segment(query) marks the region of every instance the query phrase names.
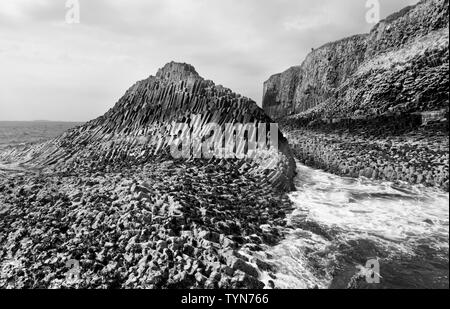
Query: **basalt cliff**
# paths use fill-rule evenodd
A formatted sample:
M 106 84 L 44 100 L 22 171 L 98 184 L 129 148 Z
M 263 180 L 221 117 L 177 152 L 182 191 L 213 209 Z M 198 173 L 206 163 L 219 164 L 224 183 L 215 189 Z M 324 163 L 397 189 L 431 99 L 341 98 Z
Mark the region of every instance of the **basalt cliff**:
M 448 190 L 448 118 L 449 96 L 449 0 L 424 0 L 413 6 L 407 7 L 381 21 L 367 34 L 357 35 L 327 44 L 312 51 L 301 65 L 293 67 L 282 73 L 274 75 L 264 83 L 263 108 L 267 114 L 281 123 L 299 159 L 304 162 L 336 173 L 354 177 L 363 176 L 372 178 L 442 187 Z
M 84 288 L 260 288 L 270 283 L 260 281 L 261 271 L 272 272 L 271 265 L 252 255 L 264 246 L 276 243 L 282 236 L 286 212 L 292 207 L 286 193 L 292 186 L 295 165 L 286 140 L 279 131 L 269 133 L 271 120 L 253 101 L 204 79 L 190 65 L 172 62 L 160 69 L 157 74 L 134 84 L 110 111 L 102 116 L 47 142 L 8 149 L 0 153 L 0 283 L 0 287 L 33 288 L 71 287 Z M 267 132 L 260 127 L 259 136 L 278 134 L 278 147 L 265 147 L 253 158 L 174 158 L 170 152 L 174 122 L 190 124 L 192 136 L 208 137 L 207 123 L 253 123 L 267 125 Z

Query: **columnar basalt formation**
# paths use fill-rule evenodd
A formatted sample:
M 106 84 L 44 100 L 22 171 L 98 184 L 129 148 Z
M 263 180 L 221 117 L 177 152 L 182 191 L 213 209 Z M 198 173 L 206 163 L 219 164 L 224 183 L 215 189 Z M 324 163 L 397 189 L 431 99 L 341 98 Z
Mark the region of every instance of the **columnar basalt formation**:
M 412 112 L 448 108 L 448 72 L 449 68 L 448 51 L 448 0 L 423 0 L 415 6 L 407 8 L 390 16 L 375 26 L 369 34 L 359 35 L 324 45 L 310 53 L 301 65 L 271 77 L 264 85 L 263 107 L 269 116 L 275 119 L 304 112 L 309 116 L 334 118 L 360 116 L 375 116 L 388 112 Z
M 35 168 L 53 169 L 54 170 L 71 169 L 86 165 L 98 169 L 108 166 L 143 163 L 155 157 L 171 158 L 170 148 L 176 123 L 188 123 L 196 128 L 192 134 L 204 136 L 206 123 L 216 123 L 224 128 L 226 123 L 257 124 L 267 124 L 266 140 L 268 140 L 271 120 L 252 100 L 241 96 L 222 86 L 216 86 L 212 81 L 204 80 L 191 65 L 171 62 L 158 71 L 157 75 L 136 83 L 126 93 L 106 114 L 81 126 L 67 132 L 57 139 L 26 149 L 13 149 L 11 152 L 0 154 L 0 159 L 13 158 L 16 163 L 30 164 Z M 286 139 L 278 131 L 279 137 L 278 149 L 267 149 L 267 153 L 259 152 L 261 161 L 269 161 L 263 165 L 271 170 L 268 181 L 282 189 L 292 188 L 292 179 L 295 168 Z M 260 168 L 255 164 L 255 173 Z
M 333 97 L 336 89 L 350 77 L 356 70 L 364 57 L 366 49 L 366 35 L 359 35 L 336 42 L 329 43 L 314 51 L 306 57 L 305 61 L 299 66 L 293 67 L 282 73 L 272 76 L 264 85 L 263 107 L 267 114 L 276 119 L 289 115 L 301 113 Z
M 302 64 L 270 78 L 264 85 L 263 107 L 267 114 L 283 124 L 283 128 L 300 161 L 348 176 L 361 176 L 392 181 L 404 180 L 409 182 L 441 187 L 448 190 L 449 181 L 448 159 L 449 61 L 449 0 L 424 0 L 390 16 L 375 26 L 369 34 L 358 35 L 325 45 L 311 52 Z
M 0 154 L 4 175 L 0 184 L 0 287 L 44 288 L 48 287 L 151 288 L 260 288 L 264 286 L 259 277 L 261 261 L 252 257 L 251 251 L 261 251 L 261 246 L 274 243 L 282 236 L 286 213 L 291 207 L 286 191 L 291 188 L 295 168 L 286 139 L 279 132 L 279 149 L 267 148 L 254 159 L 213 158 L 209 159 L 173 158 L 170 151 L 173 123 L 190 123 L 195 128 L 192 134 L 203 132 L 206 123 L 271 123 L 270 118 L 252 101 L 200 77 L 191 65 L 171 62 L 151 77 L 133 85 L 111 110 L 102 116 L 67 132 L 58 138 L 45 143 L 12 149 Z M 75 262 L 79 265 L 76 281 L 67 276 Z M 271 265 L 265 265 L 265 271 L 271 270 Z

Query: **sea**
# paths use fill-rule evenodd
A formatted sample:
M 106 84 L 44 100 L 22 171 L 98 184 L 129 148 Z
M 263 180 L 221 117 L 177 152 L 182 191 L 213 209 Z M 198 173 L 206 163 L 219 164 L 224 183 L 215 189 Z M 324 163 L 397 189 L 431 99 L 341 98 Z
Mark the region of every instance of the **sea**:
M 12 146 L 18 146 L 29 143 L 34 143 L 44 141 L 58 136 L 67 130 L 82 124 L 77 122 L 63 122 L 41 121 L 0 121 L 0 149 Z

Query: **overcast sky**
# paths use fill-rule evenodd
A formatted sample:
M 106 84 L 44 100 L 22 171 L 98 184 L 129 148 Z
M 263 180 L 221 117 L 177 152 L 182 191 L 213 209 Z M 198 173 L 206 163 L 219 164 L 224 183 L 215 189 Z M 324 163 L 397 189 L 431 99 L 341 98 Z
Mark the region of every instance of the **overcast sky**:
M 101 115 L 114 105 L 130 86 L 137 81 L 155 74 L 158 69 L 171 60 L 190 63 L 195 66 L 200 75 L 232 89 L 261 103 L 263 82 L 271 75 L 283 71 L 291 66 L 300 64 L 308 52 L 327 42 L 355 34 L 368 32 L 372 26 L 366 22 L 366 0 L 110 0 L 80 0 L 80 24 L 66 24 L 66 0 L 0 0 L 0 120 L 47 120 L 86 121 Z M 381 0 L 381 18 L 408 5 L 416 3 L 416 0 Z

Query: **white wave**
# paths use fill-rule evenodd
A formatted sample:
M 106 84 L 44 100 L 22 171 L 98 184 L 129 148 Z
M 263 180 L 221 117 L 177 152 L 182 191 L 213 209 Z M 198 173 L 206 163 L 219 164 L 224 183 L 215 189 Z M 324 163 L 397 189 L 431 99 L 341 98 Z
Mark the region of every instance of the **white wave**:
M 298 173 L 296 180 L 297 190 L 289 195 L 296 208 L 287 220 L 292 229 L 289 235 L 278 245 L 266 251 L 273 257 L 270 261 L 278 267 L 277 278 L 273 279 L 263 276 L 264 281 L 273 280 L 276 286 L 282 288 L 327 288 L 332 280 L 332 264 L 339 253 L 336 248 L 338 244 L 358 239 L 369 239 L 393 254 L 414 254 L 414 249 L 425 240 L 427 245 L 439 250 L 449 250 L 449 194 L 441 191 L 421 186 L 400 185 L 366 179 L 345 178 L 309 168 L 297 163 Z M 332 231 L 336 234 L 331 239 L 314 230 L 309 231 L 301 225 L 296 227 L 296 222 L 312 222 L 325 231 Z
M 391 241 L 398 247 L 402 246 L 404 250 L 423 239 L 428 239 L 430 243 L 438 248 L 448 248 L 449 218 L 449 194 L 441 191 L 421 186 L 395 185 L 389 182 L 381 182 L 365 179 L 353 179 L 341 177 L 299 165 L 299 176 L 297 180 L 298 191 L 291 194 L 292 201 L 301 208 L 308 212 L 308 218 L 322 225 L 330 227 L 336 227 L 344 231 L 343 235 L 348 239 L 364 236 L 380 241 Z

